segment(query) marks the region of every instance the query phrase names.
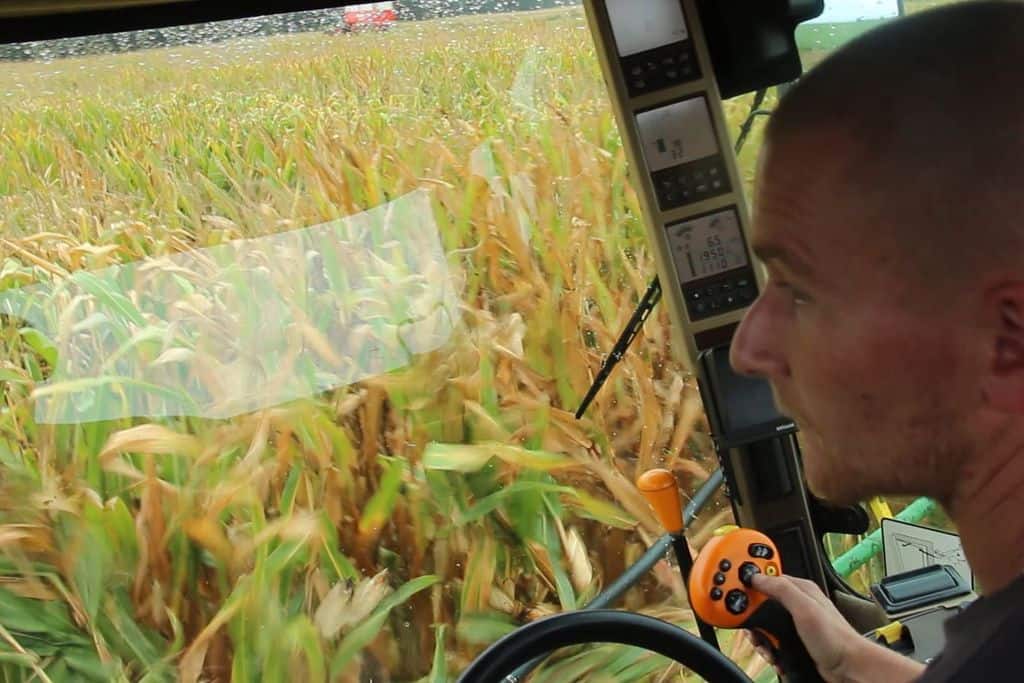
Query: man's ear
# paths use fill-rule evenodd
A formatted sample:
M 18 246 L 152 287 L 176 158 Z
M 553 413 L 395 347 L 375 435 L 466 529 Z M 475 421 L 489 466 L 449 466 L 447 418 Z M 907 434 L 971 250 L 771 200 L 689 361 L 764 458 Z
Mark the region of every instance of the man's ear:
M 989 310 L 994 312 L 995 327 L 989 329 L 995 331 L 990 336 L 990 355 L 983 387 L 985 401 L 990 407 L 1003 412 L 1024 415 L 1024 283 L 1012 283 L 993 290 L 986 302 Z

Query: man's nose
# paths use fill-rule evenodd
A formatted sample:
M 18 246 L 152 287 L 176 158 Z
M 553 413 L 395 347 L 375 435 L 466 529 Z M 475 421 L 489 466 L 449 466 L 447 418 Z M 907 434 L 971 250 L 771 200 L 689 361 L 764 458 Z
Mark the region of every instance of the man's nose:
M 730 351 L 730 363 L 736 372 L 743 375 L 762 377 L 771 380 L 783 379 L 789 376 L 790 370 L 781 347 L 782 339 L 778 327 L 773 319 L 769 303 L 762 297 L 755 301 L 742 320 L 732 340 Z

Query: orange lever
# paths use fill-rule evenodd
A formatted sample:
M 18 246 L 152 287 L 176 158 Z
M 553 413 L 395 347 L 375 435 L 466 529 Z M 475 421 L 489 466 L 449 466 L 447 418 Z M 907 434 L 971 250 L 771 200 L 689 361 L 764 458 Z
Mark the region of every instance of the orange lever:
M 660 522 L 669 533 L 680 533 L 684 530 L 683 511 L 680 495 L 676 479 L 672 473 L 665 469 L 652 469 L 642 474 L 637 481 L 637 485 L 640 491 L 654 511 Z

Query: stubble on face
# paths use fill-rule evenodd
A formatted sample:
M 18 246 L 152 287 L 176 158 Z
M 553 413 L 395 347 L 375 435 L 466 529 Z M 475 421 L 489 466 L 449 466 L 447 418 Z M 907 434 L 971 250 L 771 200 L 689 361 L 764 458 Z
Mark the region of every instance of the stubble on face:
M 879 494 L 941 495 L 955 484 L 956 473 L 969 448 L 957 425 L 964 409 L 954 399 L 964 377 L 956 372 L 957 354 L 948 337 L 935 328 L 948 323 L 911 310 L 904 301 L 911 286 L 901 280 L 900 260 L 909 258 L 886 240 L 884 222 L 863 220 L 863 215 L 884 216 L 886 211 L 858 206 L 858 197 L 850 197 L 841 176 L 850 170 L 843 166 L 843 141 L 831 138 L 834 164 L 830 169 L 813 163 L 804 144 L 771 155 L 763 166 L 757 225 L 761 239 L 783 244 L 799 238 L 815 260 L 815 270 L 835 277 L 833 296 L 816 301 L 817 310 L 803 319 L 787 350 L 793 377 L 778 380 L 772 391 L 801 421 L 805 471 L 811 492 L 828 500 L 846 505 Z M 871 201 L 899 201 L 897 196 L 877 195 Z

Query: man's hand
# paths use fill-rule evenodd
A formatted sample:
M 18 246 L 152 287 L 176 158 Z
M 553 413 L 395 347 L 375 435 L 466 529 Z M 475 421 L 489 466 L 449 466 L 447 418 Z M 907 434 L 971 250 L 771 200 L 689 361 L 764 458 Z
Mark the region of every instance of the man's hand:
M 791 615 L 798 633 L 823 678 L 830 683 L 865 683 L 884 680 L 894 683 L 904 683 L 915 680 L 924 670 L 924 666 L 865 638 L 852 628 L 831 602 L 813 581 L 787 576 L 771 577 L 758 573 L 752 580 L 753 588 L 780 602 Z

